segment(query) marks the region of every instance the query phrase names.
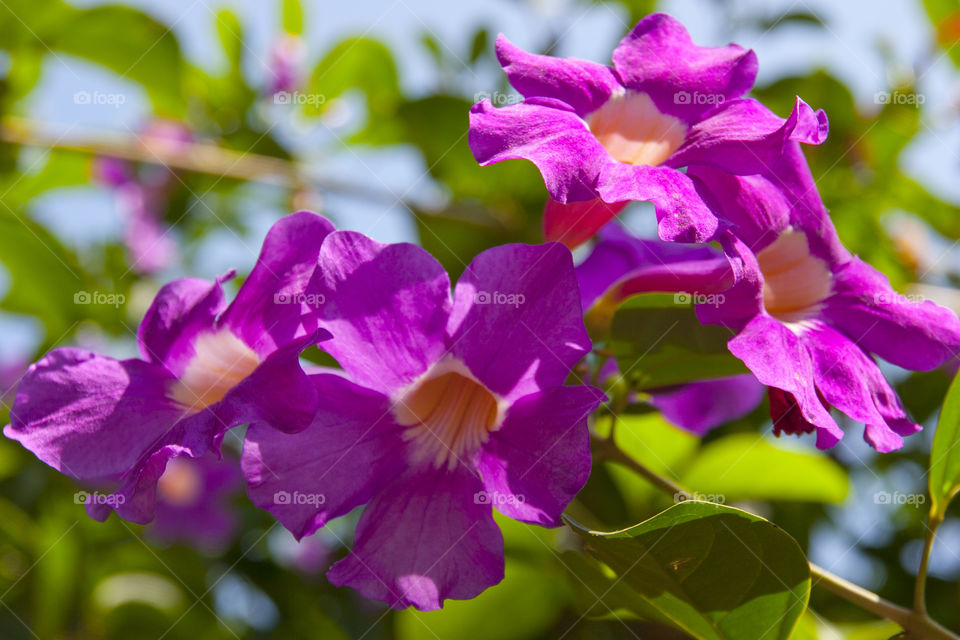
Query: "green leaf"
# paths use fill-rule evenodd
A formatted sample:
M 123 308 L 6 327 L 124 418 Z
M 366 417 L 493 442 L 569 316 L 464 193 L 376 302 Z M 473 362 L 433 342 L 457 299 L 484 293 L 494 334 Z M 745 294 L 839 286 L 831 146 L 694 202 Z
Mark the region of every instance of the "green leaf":
M 558 570 L 556 576 L 544 575 L 542 568 L 529 565 L 519 561 L 508 560 L 504 580 L 472 600 L 451 600 L 446 602 L 442 610 L 427 612 L 409 610 L 398 613 L 396 632 L 397 640 L 430 640 L 463 637 L 465 632 L 482 629 L 482 637 L 486 640 L 511 640 L 517 638 L 546 637 L 551 625 L 555 623 L 568 598 L 562 574 Z
M 302 6 L 299 0 L 283 0 L 282 13 L 282 21 L 284 30 L 288 33 L 295 35 L 300 35 L 303 30 L 304 19 Z
M 941 410 L 931 450 L 929 473 L 929 489 L 931 496 L 931 520 L 942 519 L 951 500 L 960 490 L 960 430 L 960 375 L 959 373 L 950 386 Z
M 474 64 L 486 51 L 489 45 L 489 31 L 485 28 L 480 28 L 475 34 L 472 42 L 469 57 L 469 61 Z
M 377 143 L 385 136 L 391 141 L 395 138 L 390 128 L 396 108 L 401 98 L 397 70 L 391 53 L 381 42 L 367 38 L 358 37 L 342 40 L 316 66 L 308 83 L 307 93 L 324 97 L 321 101 L 306 105 L 305 111 L 306 115 L 321 115 L 334 99 L 351 89 L 359 89 L 366 95 L 368 111 L 368 121 L 364 131 L 357 135 L 357 139 L 366 143 Z
M 700 324 L 687 294 L 652 293 L 634 296 L 619 308 L 614 315 L 610 331 L 611 340 L 610 347 L 617 359 L 618 365 L 635 390 L 642 390 L 699 380 L 726 377 L 748 372 L 746 367 L 727 350 L 726 343 L 733 333 L 727 328 Z
M 706 445 L 691 463 L 687 472 L 681 476 L 681 484 L 699 492 L 722 495 L 727 500 L 792 500 L 831 503 L 843 502 L 849 490 L 849 479 L 843 467 L 830 458 L 805 452 L 787 450 L 775 446 L 758 434 L 740 433 L 723 437 Z
M 700 640 L 769 640 L 789 638 L 808 602 L 811 582 L 808 565 L 801 549 L 787 533 L 763 519 L 738 509 L 699 501 L 689 501 L 674 506 L 644 522 L 619 532 L 601 533 L 570 524 L 583 541 L 584 549 L 606 566 L 619 583 L 630 587 L 632 598 L 626 600 L 622 591 L 618 593 L 617 604 L 628 607 L 637 616 L 673 626 Z
M 242 24 L 236 14 L 227 9 L 221 9 L 216 16 L 216 30 L 220 41 L 230 65 L 231 71 L 235 77 L 240 75 L 244 48 L 243 40 L 244 36 Z
M 177 40 L 170 28 L 142 12 L 122 6 L 103 6 L 77 12 L 68 25 L 50 45 L 51 48 L 82 57 L 104 66 L 144 86 L 160 115 L 177 116 L 184 110 L 181 88 L 181 76 L 184 65 Z

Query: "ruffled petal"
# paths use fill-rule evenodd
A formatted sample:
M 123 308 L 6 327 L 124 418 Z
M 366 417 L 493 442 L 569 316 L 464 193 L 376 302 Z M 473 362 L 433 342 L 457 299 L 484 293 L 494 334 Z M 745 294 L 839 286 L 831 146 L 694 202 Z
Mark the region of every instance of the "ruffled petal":
M 501 428 L 491 435 L 480 456 L 478 468 L 483 479 L 487 502 L 506 516 L 526 522 L 546 526 L 559 526 L 561 513 L 583 487 L 590 473 L 591 463 L 587 417 L 606 398 L 600 390 L 586 386 L 566 386 L 553 388 L 518 399 L 510 408 Z
M 792 112 L 785 121 L 754 99 L 740 99 L 724 104 L 703 120 L 692 125 L 683 144 L 668 161 L 671 166 L 678 167 L 703 164 L 734 174 L 745 175 L 770 173 L 790 141 L 819 144 L 826 138 L 828 127 L 826 115 L 822 110 L 815 111 L 798 97 Z
M 766 315 L 756 317 L 736 336 L 729 341 L 728 345 L 731 352 L 745 364 L 762 384 L 782 390 L 793 396 L 804 419 L 818 428 L 817 446 L 823 449 L 835 445 L 842 437 L 843 433 L 819 398 L 814 383 L 814 365 L 811 357 L 796 335 L 781 323 Z
M 897 431 L 915 432 L 921 428 L 909 421 L 895 393 L 883 377 L 875 362 L 849 339 L 830 327 L 820 322 L 809 322 L 802 331 L 800 337 L 813 359 L 816 386 L 826 401 L 851 418 L 866 425 L 865 439 L 880 452 L 888 452 L 902 447 L 903 441 Z
M 180 432 L 174 428 L 183 417 L 182 411 L 164 394 L 173 380 L 163 368 L 138 360 L 118 361 L 75 348 L 61 348 L 51 352 L 28 369 L 20 384 L 10 416 L 12 422 L 3 430 L 6 436 L 18 441 L 45 463 L 74 478 L 93 479 L 116 477 L 128 472 L 163 439 L 173 437 Z
M 496 40 L 496 54 L 511 85 L 525 97 L 544 97 L 557 99 L 569 105 L 582 116 L 596 110 L 615 92 L 623 89 L 610 67 L 587 61 L 569 58 L 564 59 L 529 53 L 512 44 L 501 33 Z
M 733 377 L 699 381 L 688 384 L 673 390 L 652 393 L 651 404 L 659 410 L 668 421 L 695 434 L 702 436 L 712 429 L 747 415 L 761 403 L 765 389 L 752 375 L 746 374 Z
M 930 301 L 914 302 L 894 291 L 885 276 L 857 258 L 853 258 L 834 272 L 833 294 L 825 303 L 821 316 L 864 349 L 896 365 L 913 370 L 930 370 L 957 356 L 960 351 L 960 322 L 954 312 Z
M 453 310 L 448 327 L 450 352 L 464 362 L 474 376 L 490 389 L 508 399 L 514 399 L 545 388 L 563 384 L 572 367 L 592 346 L 584 326 L 571 254 L 561 244 L 551 243 L 544 245 L 504 245 L 484 251 L 471 262 L 456 285 Z
M 242 466 L 248 483 L 248 493 L 254 504 L 270 512 L 299 539 L 312 533 L 331 519 L 338 517 L 367 502 L 396 478 L 406 467 L 405 444 L 390 412 L 389 399 L 381 393 L 362 387 L 336 375 L 322 374 L 310 377 L 317 394 L 324 399 L 310 428 L 295 435 L 281 433 L 257 422 L 248 429 L 243 448 Z
M 758 251 L 775 240 L 778 235 L 790 225 L 791 208 L 785 193 L 762 175 L 739 176 L 702 165 L 688 168 L 687 176 L 693 180 L 698 192 L 714 211 L 731 225 L 731 229 L 753 251 Z
M 381 601 L 396 609 L 413 606 L 421 610 L 438 610 L 446 599 L 471 599 L 502 580 L 504 575 L 504 554 L 503 537 L 493 519 L 491 507 L 480 497 L 483 486 L 479 478 L 461 466 L 453 471 L 410 471 L 392 483 L 368 505 L 359 522 L 352 553 L 328 570 L 327 578 L 335 586 L 351 586 L 367 598 Z
M 656 209 L 659 237 L 666 241 L 701 243 L 714 239 L 719 227 L 717 218 L 697 193 L 693 182 L 681 171 L 665 166 L 653 166 L 633 165 L 617 162 L 610 162 L 604 166 L 600 179 L 598 191 L 605 202 L 617 202 L 634 200 L 652 202 Z
M 603 166 L 613 160 L 587 127 L 586 123 L 563 103 L 549 99 L 529 99 L 520 104 L 496 109 L 486 100 L 473 106 L 470 112 L 469 145 L 477 161 L 483 166 L 510 159 L 525 159 L 534 163 L 542 174 L 546 187 L 552 198 L 562 203 L 591 200 L 597 197 L 596 184 Z
M 358 384 L 388 393 L 407 385 L 441 357 L 445 351 L 444 332 L 451 306 L 449 277 L 440 264 L 422 248 L 408 244 L 381 244 L 356 232 L 338 231 L 329 235 L 321 250 L 320 268 L 307 293 L 323 294 L 325 301 L 320 310 L 321 324 L 335 336 L 320 346 L 332 355 Z
M 722 303 L 714 305 L 710 304 L 697 305 L 696 312 L 701 324 L 718 324 L 738 331 L 763 311 L 763 286 L 759 266 L 755 255 L 738 236 L 727 230 L 720 235 L 719 242 L 727 258 L 732 275 L 733 285 L 722 292 Z
M 211 330 L 219 314 L 223 311 L 225 304 L 221 283 L 233 276 L 232 271 L 213 282 L 195 278 L 182 278 L 169 283 L 162 287 L 144 317 L 138 329 L 138 341 L 141 353 L 148 362 L 164 365 L 174 375 L 180 374 L 193 353 L 193 342 L 198 333 Z
M 166 445 L 150 453 L 145 460 L 125 476 L 119 489 L 109 495 L 97 493 L 88 496 L 85 508 L 90 517 L 103 523 L 107 518 L 112 510 L 125 520 L 141 524 L 147 523 L 155 519 L 157 483 L 164 471 L 167 463 L 171 458 L 182 455 L 190 455 L 189 451 L 177 445 Z
M 733 44 L 723 47 L 703 47 L 695 45 L 684 26 L 671 16 L 664 14 L 652 14 L 641 20 L 620 43 L 613 53 L 614 65 L 619 76 L 628 88 L 646 92 L 654 99 L 660 110 L 691 121 L 715 105 L 737 98 L 751 89 L 757 73 L 757 59 L 754 52 Z
M 303 320 L 315 314 L 319 301 L 305 297 L 305 288 L 316 268 L 321 245 L 324 239 L 335 228 L 328 220 L 310 211 L 301 211 L 283 218 L 273 225 L 266 235 L 259 257 L 253 269 L 220 319 L 220 324 L 228 327 L 263 358 L 279 346 L 316 328 L 303 325 Z

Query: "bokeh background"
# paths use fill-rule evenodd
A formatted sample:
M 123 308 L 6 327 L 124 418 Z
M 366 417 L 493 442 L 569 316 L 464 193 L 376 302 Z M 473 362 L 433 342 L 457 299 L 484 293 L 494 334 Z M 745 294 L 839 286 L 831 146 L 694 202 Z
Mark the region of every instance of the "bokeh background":
M 515 99 L 496 62 L 492 43 L 499 31 L 525 49 L 608 62 L 613 47 L 639 18 L 658 9 L 683 21 L 699 44 L 739 43 L 756 50 L 761 64 L 756 95 L 783 116 L 797 95 L 830 115 L 828 142 L 806 152 L 845 245 L 888 275 L 897 290 L 960 309 L 958 240 L 960 230 L 960 5 L 950 0 L 603 1 L 553 0 L 355 0 L 341 2 L 250 0 L 146 0 L 114 4 L 74 0 L 0 0 L 0 420 L 4 420 L 24 366 L 54 346 L 74 344 L 119 357 L 134 357 L 136 325 L 160 284 L 183 274 L 211 278 L 231 268 L 248 273 L 268 225 L 291 210 L 310 208 L 381 241 L 422 243 L 456 276 L 477 252 L 499 243 L 539 241 L 544 188 L 532 164 L 517 161 L 480 169 L 467 149 L 467 110 L 481 96 L 503 105 Z M 507 544 L 507 579 L 472 602 L 452 602 L 440 613 L 393 612 L 325 582 L 322 572 L 349 548 L 356 512 L 299 544 L 228 479 L 216 498 L 224 519 L 221 535 L 200 541 L 181 531 L 86 518 L 75 485 L 10 441 L 0 440 L 0 638 L 462 638 L 668 638 L 601 605 L 570 574 L 568 535 L 502 521 Z M 912 374 L 886 366 L 913 417 L 929 427 L 896 454 L 878 455 L 861 441 L 857 424 L 835 451 L 817 453 L 808 440 L 773 439 L 765 407 L 698 440 L 637 405 L 623 420 L 631 453 L 652 466 L 771 518 L 796 537 L 813 561 L 900 604 L 909 603 L 923 538 L 926 505 L 896 497 L 923 495 L 932 427 L 952 371 Z M 670 504 L 637 479 L 601 464 L 572 510 L 582 519 L 610 529 L 638 522 Z M 960 628 L 960 517 L 955 504 L 934 546 L 929 596 L 932 615 L 950 628 Z M 882 638 L 898 630 L 816 589 L 796 638 Z M 622 219 L 638 235 L 654 235 L 652 210 L 633 204 Z M 768 434 L 745 455 L 732 443 L 756 433 Z M 237 457 L 242 429 L 225 442 L 228 465 Z

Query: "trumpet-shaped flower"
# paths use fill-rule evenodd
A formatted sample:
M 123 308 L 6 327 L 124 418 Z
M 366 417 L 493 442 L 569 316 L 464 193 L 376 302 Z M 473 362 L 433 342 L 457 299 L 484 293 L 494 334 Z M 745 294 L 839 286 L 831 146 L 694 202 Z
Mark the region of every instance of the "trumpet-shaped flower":
M 496 109 L 488 99 L 473 106 L 470 116 L 469 142 L 476 159 L 483 165 L 522 157 L 538 166 L 552 200 L 544 216 L 547 238 L 574 246 L 589 238 L 631 200 L 654 203 L 662 239 L 701 243 L 710 239 L 718 232 L 718 219 L 681 168 L 703 165 L 740 176 L 759 173 L 775 162 L 788 140 L 819 144 L 827 134 L 826 116 L 797 98 L 792 114 L 782 120 L 756 100 L 741 98 L 754 83 L 758 65 L 755 54 L 738 46 L 701 47 L 694 44 L 684 27 L 669 15 L 653 14 L 640 21 L 613 52 L 613 68 L 577 59 L 561 59 L 527 53 L 500 36 L 497 41 L 497 55 L 512 86 L 525 97 L 521 103 Z
M 492 516 L 493 508 L 514 519 L 546 526 L 558 526 L 562 511 L 585 483 L 591 469 L 587 417 L 605 397 L 590 386 L 564 386 L 572 367 L 591 347 L 583 323 L 571 255 L 562 245 L 505 245 L 479 254 L 461 277 L 451 298 L 449 278 L 437 260 L 413 245 L 383 245 L 354 232 L 334 232 L 323 244 L 315 291 L 325 298 L 319 321 L 334 337 L 322 345 L 341 364 L 345 373 L 311 375 L 317 394 L 325 399 L 311 427 L 297 434 L 283 434 L 254 423 L 247 432 L 243 457 L 249 495 L 299 538 L 364 504 L 351 554 L 330 568 L 328 579 L 395 607 L 439 608 L 445 598 L 470 599 L 504 577 L 503 538 Z
M 137 334 L 141 358 L 120 361 L 73 347 L 55 349 L 29 368 L 18 387 L 5 435 L 18 441 L 41 460 L 71 477 L 117 489 L 112 495 L 94 494 L 86 503 L 90 516 L 103 520 L 113 508 L 122 518 L 143 523 L 153 518 L 157 482 L 172 456 L 199 457 L 217 448 L 222 434 L 231 427 L 256 420 L 286 431 L 299 431 L 311 423 L 317 407 L 317 392 L 299 363 L 299 352 L 326 335 L 305 314 L 302 291 L 315 270 L 320 244 L 333 227 L 326 219 L 307 211 L 282 218 L 268 233 L 256 265 L 228 307 L 220 283 L 231 275 L 211 282 L 190 277 L 164 285 L 144 317 Z

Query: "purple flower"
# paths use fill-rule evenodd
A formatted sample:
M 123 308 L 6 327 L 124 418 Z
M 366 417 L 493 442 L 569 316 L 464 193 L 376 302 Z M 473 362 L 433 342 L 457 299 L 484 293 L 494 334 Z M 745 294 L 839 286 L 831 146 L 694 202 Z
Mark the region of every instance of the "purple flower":
M 712 238 L 718 230 L 718 220 L 680 168 L 704 165 L 737 175 L 758 174 L 775 161 L 788 140 L 817 144 L 825 138 L 828 125 L 823 111 L 815 111 L 798 98 L 788 119 L 781 119 L 755 100 L 740 98 L 752 87 L 758 67 L 754 53 L 732 44 L 725 47 L 698 47 L 681 24 L 666 14 L 653 14 L 640 21 L 613 52 L 613 68 L 577 59 L 560 59 L 527 53 L 500 36 L 497 42 L 497 55 L 512 86 L 525 97 L 522 103 L 496 109 L 488 99 L 471 108 L 469 139 L 475 157 L 483 165 L 520 157 L 531 161 L 539 168 L 551 197 L 559 203 L 651 201 L 656 207 L 661 239 L 702 243 Z M 563 213 L 560 206 L 547 227 L 548 239 L 561 239 L 570 245 L 589 237 L 615 214 L 618 208 L 595 205 L 587 216 L 579 207 Z
M 164 470 L 157 483 L 156 500 L 156 516 L 147 529 L 147 535 L 160 542 L 184 542 L 204 550 L 217 551 L 229 544 L 237 528 L 238 520 L 227 501 L 239 492 L 242 485 L 242 475 L 236 461 L 232 459 L 222 460 L 212 453 L 196 459 L 186 456 L 177 456 L 169 459 Z
M 576 270 L 583 309 L 590 309 L 599 301 L 598 309 L 606 303 L 615 308 L 624 298 L 640 292 L 638 285 L 649 287 L 648 291 L 686 291 L 692 287 L 688 277 L 692 265 L 698 279 L 692 288 L 704 289 L 700 274 L 726 273 L 729 269 L 724 258 L 709 248 L 642 240 L 633 236 L 615 222 L 611 222 L 597 233 L 598 242 L 588 257 Z M 746 415 L 762 401 L 764 388 L 751 374 L 725 378 L 701 381 L 651 392 L 649 402 L 671 422 L 697 435 L 703 435 L 711 429 Z M 611 360 L 603 372 L 604 379 L 620 375 L 615 362 Z M 628 291 L 616 284 L 623 276 L 628 276 L 626 283 L 634 285 Z M 719 269 L 703 268 L 713 262 Z M 600 309 L 601 316 L 610 310 Z M 720 281 L 730 283 L 725 277 Z
M 418 246 L 380 244 L 358 233 L 333 232 L 323 244 L 313 290 L 325 298 L 319 321 L 334 337 L 322 345 L 342 366 L 346 375 L 321 374 L 310 377 L 324 401 L 310 429 L 288 436 L 254 423 L 248 431 L 242 459 L 250 496 L 300 539 L 364 503 L 352 553 L 329 570 L 328 579 L 397 608 L 438 609 L 445 598 L 470 599 L 504 577 L 503 538 L 492 516 L 492 507 L 514 519 L 546 526 L 559 525 L 561 512 L 585 483 L 591 469 L 587 417 L 605 397 L 590 386 L 563 386 L 571 368 L 592 346 L 584 328 L 570 251 L 558 244 L 501 246 L 482 253 L 468 266 L 451 296 L 449 277 L 438 262 Z
M 883 275 L 843 248 L 820 198 L 798 144 L 791 144 L 766 175 L 739 177 L 703 166 L 688 172 L 706 199 L 712 202 L 733 227 L 720 238 L 735 280 L 718 305 L 698 305 L 700 321 L 725 325 L 738 332 L 728 346 L 770 390 L 771 410 L 777 432 L 799 433 L 816 432 L 818 448 L 830 448 L 844 435 L 830 413 L 830 405 L 865 426 L 864 439 L 880 452 L 887 452 L 902 447 L 902 438 L 921 429 L 909 419 L 897 396 L 881 373 L 870 353 L 907 369 L 930 370 L 955 357 L 960 349 L 960 322 L 952 311 L 928 301 L 916 303 L 895 292 Z
M 195 278 L 180 279 L 162 287 L 139 328 L 138 341 L 142 358 L 119 361 L 73 347 L 55 349 L 29 368 L 19 386 L 5 435 L 22 443 L 41 460 L 65 474 L 89 483 L 118 487 L 117 492 L 86 504 L 91 517 L 103 520 L 113 508 L 123 518 L 137 522 L 148 522 L 153 516 L 157 481 L 172 456 L 198 457 L 218 448 L 220 436 L 232 426 L 258 420 L 287 431 L 301 430 L 311 423 L 318 402 L 315 388 L 298 363 L 301 350 L 328 335 L 303 316 L 301 293 L 314 271 L 321 241 L 333 228 L 327 220 L 310 212 L 301 212 L 278 221 L 268 233 L 256 265 L 228 307 L 220 284 L 232 273 L 213 283 Z
M 127 218 L 124 238 L 132 269 L 140 273 L 155 273 L 173 262 L 177 254 L 177 246 L 162 222 L 171 190 L 176 184 L 176 177 L 168 167 L 148 166 L 138 173 L 135 166 L 124 160 L 111 157 L 101 157 L 96 160 L 95 173 L 100 181 L 116 190 L 119 208 Z M 139 139 L 149 154 L 181 152 L 193 141 L 193 136 L 188 128 L 180 122 L 156 118 L 142 129 Z
M 270 56 L 270 80 L 268 86 L 268 94 L 272 95 L 281 92 L 292 92 L 300 86 L 302 69 L 306 55 L 306 48 L 302 38 L 292 34 L 286 34 L 273 45 Z

